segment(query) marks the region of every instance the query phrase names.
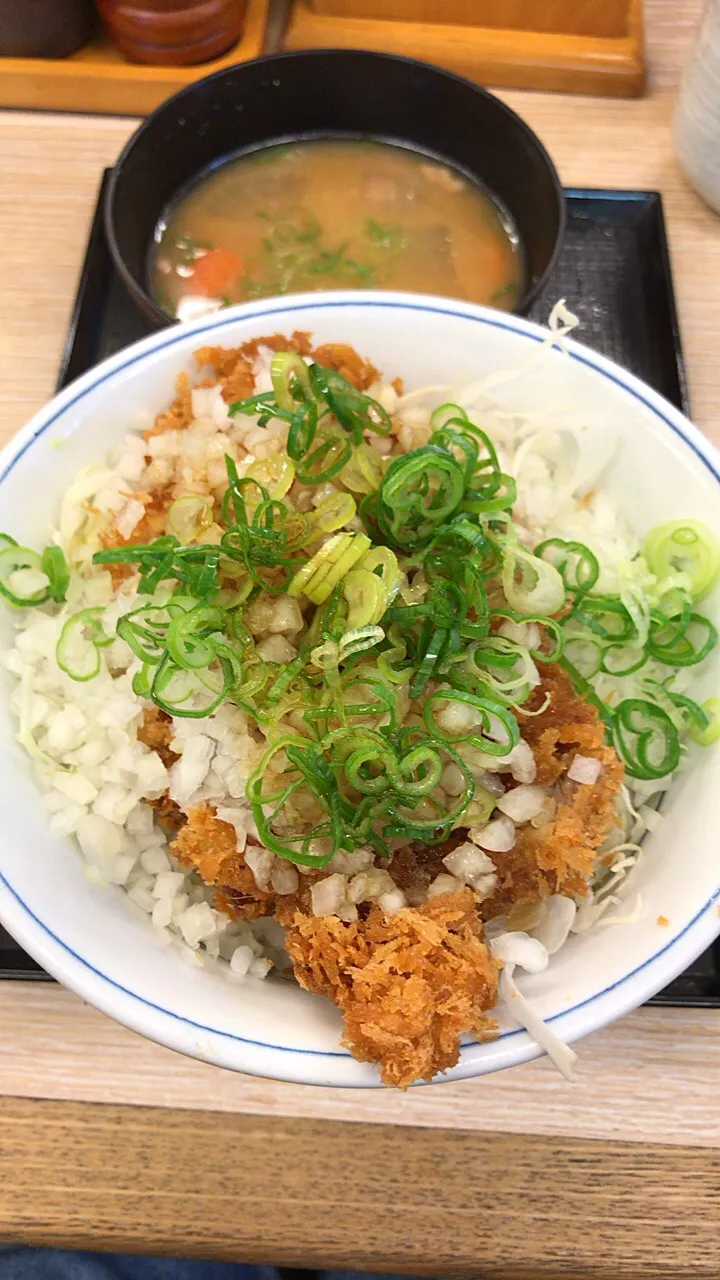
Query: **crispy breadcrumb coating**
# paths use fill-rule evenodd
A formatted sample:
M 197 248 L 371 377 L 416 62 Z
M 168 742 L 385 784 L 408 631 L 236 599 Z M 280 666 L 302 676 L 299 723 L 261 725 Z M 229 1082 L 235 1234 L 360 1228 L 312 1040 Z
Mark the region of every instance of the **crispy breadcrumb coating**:
M 496 1025 L 486 1012 L 496 1004 L 498 967 L 483 942 L 473 891 L 466 889 L 440 896 L 417 908 L 405 908 L 388 918 L 378 905 L 372 907 L 366 919 L 346 925 L 334 916 L 314 917 L 298 911 L 282 914 L 287 925 L 286 944 L 298 980 L 306 989 L 329 997 L 340 1007 L 345 1023 L 344 1041 L 358 1060 L 378 1063 L 384 1083 L 404 1090 L 417 1079 L 428 1079 L 456 1064 L 459 1057 L 459 1037 L 464 1031 L 486 1036 Z
M 320 346 L 311 353 L 314 360 L 322 366 L 335 370 L 361 391 L 365 391 L 378 380 L 379 374 L 376 368 L 368 361 L 359 356 L 351 346 L 344 344 L 337 344 L 333 343 Z
M 273 914 L 278 899 L 271 889 L 265 890 L 258 887 L 253 872 L 247 864 L 243 853 L 238 850 L 236 833 L 232 825 L 218 819 L 210 804 L 204 803 L 190 809 L 185 823 L 171 847 L 172 852 L 181 864 L 195 869 L 206 884 L 217 886 L 216 905 L 233 917 L 250 920 Z
M 614 757 L 614 752 L 605 745 L 605 728 L 596 708 L 573 689 L 570 679 L 560 667 L 552 664 L 544 667 L 542 682 L 534 691 L 523 710 L 536 713 L 549 694 L 548 706 L 538 714 L 522 716 L 522 735 L 532 749 L 537 767 L 537 783 L 541 785 L 553 784 L 568 769 L 579 749 L 585 754 L 595 754 L 604 750 Z
M 149 492 L 140 491 L 132 495 L 145 506 L 145 513 L 135 527 L 129 537 L 124 537 L 113 524 L 101 537 L 102 546 L 107 549 L 122 546 L 139 545 L 152 541 L 166 532 L 166 516 L 173 497 L 170 487 L 164 486 Z M 135 574 L 137 570 L 136 565 L 119 563 L 105 566 L 110 573 L 115 590 L 124 581 Z
M 144 708 L 142 721 L 137 731 L 137 739 L 149 748 L 157 753 L 168 770 L 179 758 L 179 754 L 172 749 L 171 744 L 173 736 L 172 717 L 152 704 Z
M 228 349 L 217 347 L 199 348 L 193 355 L 199 368 L 209 366 L 213 373 L 212 383 L 218 382 L 221 387 L 224 400 L 229 404 L 249 397 L 254 393 L 255 383 L 252 362 L 244 353 L 244 348 Z
M 144 434 L 145 440 L 169 430 L 182 429 L 190 425 L 194 416 L 192 410 L 192 388 L 189 375 L 185 372 L 181 372 L 178 376 L 176 383 L 176 396 L 169 408 L 157 415 L 154 423 Z
M 168 770 L 179 758 L 179 754 L 172 749 L 171 744 L 173 734 L 172 721 L 169 715 L 153 705 L 145 706 L 141 723 L 137 730 L 137 738 L 158 755 Z M 161 797 L 148 801 L 155 811 L 158 822 L 170 833 L 177 833 L 187 821 L 186 816 L 166 791 Z
M 212 346 L 202 347 L 195 351 L 194 357 L 199 369 L 209 368 L 213 375 L 212 382 L 218 382 L 222 389 L 223 398 L 228 403 L 248 397 L 253 394 L 255 387 L 253 365 L 261 347 L 273 351 L 292 351 L 302 356 L 310 355 L 311 345 L 309 334 L 297 331 L 289 338 L 278 334 L 251 340 L 236 348 L 227 348 Z
M 488 1033 L 495 1025 L 486 1012 L 496 1004 L 497 967 L 484 944 L 472 890 L 435 898 L 421 907 L 405 909 L 388 918 L 377 905 L 370 908 L 367 918 L 348 925 L 333 916 L 317 917 L 310 912 L 309 887 L 323 872 L 302 876 L 298 893 L 283 896 L 259 888 L 237 845 L 234 827 L 218 819 L 208 803 L 191 808 L 186 822 L 170 848 L 181 864 L 195 869 L 206 883 L 217 886 L 216 905 L 234 917 L 250 920 L 273 914 L 287 928 L 286 944 L 298 981 L 309 990 L 329 996 L 339 1006 L 345 1021 L 345 1039 L 357 1059 L 379 1063 L 385 1082 L 406 1089 L 415 1079 L 429 1078 L 457 1062 L 460 1036 L 463 1032 Z
M 407 907 L 388 917 L 378 905 L 364 905 L 356 922 L 312 914 L 310 886 L 328 873 L 321 869 L 300 876 L 296 892 L 280 895 L 269 885 L 261 889 L 237 844 L 235 830 L 206 803 L 193 807 L 185 818 L 168 797 L 153 802 L 162 822 L 179 832 L 170 848 L 181 864 L 196 870 L 204 882 L 216 888 L 216 906 L 233 917 L 250 920 L 273 914 L 286 929 L 286 947 L 301 986 L 335 1000 L 345 1020 L 345 1041 L 357 1059 L 378 1063 L 384 1083 L 405 1089 L 416 1079 L 429 1078 L 457 1063 L 461 1034 L 489 1035 L 494 1025 L 489 1013 L 496 1003 L 498 966 L 482 940 L 482 922 L 555 893 L 584 894 L 597 851 L 614 824 L 623 769 L 613 750 L 606 745 L 604 727 L 596 709 L 576 694 L 561 668 L 545 667 L 543 681 L 527 708 L 538 711 L 549 693 L 549 705 L 523 723 L 523 735 L 535 754 L 539 783 L 554 790 L 556 809 L 544 827 L 519 826 L 514 848 L 508 853 L 492 853 L 499 881 L 493 894 L 482 901 L 468 888 Z M 461 827 L 439 846 L 412 845 L 395 853 L 386 868 L 410 900 L 423 898 L 431 881 L 444 869 L 443 858 L 469 836 Z M 176 757 L 170 746 L 172 730 L 170 718 L 153 708 L 147 710 L 137 736 L 170 764 Z M 566 775 L 578 751 L 601 761 L 603 768 L 596 784 L 574 784 Z
M 488 1013 L 496 1004 L 498 967 L 483 942 L 481 917 L 487 920 L 557 892 L 584 894 L 597 849 L 612 829 L 623 768 L 606 741 L 598 711 L 577 695 L 561 669 L 548 667 L 528 709 L 537 710 L 549 693 L 548 706 L 523 724 L 523 733 L 535 753 L 539 784 L 554 787 L 557 805 L 552 819 L 543 827 L 519 826 L 512 851 L 492 854 L 499 880 L 494 894 L 481 902 L 469 887 L 387 915 L 376 905 L 362 907 L 358 921 L 347 923 L 334 916 L 312 915 L 310 886 L 326 874 L 322 869 L 300 877 L 298 891 L 283 895 L 259 886 L 237 843 L 234 827 L 220 820 L 209 803 L 191 808 L 170 849 L 181 864 L 195 869 L 206 883 L 216 887 L 216 905 L 233 917 L 250 920 L 273 914 L 286 928 L 286 944 L 298 981 L 309 990 L 329 997 L 338 1005 L 345 1022 L 345 1041 L 357 1059 L 378 1063 L 384 1083 L 405 1089 L 416 1079 L 431 1077 L 457 1063 L 462 1033 L 490 1034 L 494 1024 Z M 444 869 L 442 859 L 469 835 L 462 827 L 437 847 L 415 844 L 395 853 L 387 868 L 400 889 L 423 896 L 434 877 Z M 171 721 L 159 711 L 149 710 L 137 735 L 167 761 L 171 752 Z M 578 751 L 600 760 L 604 768 L 593 785 L 574 784 L 565 777 Z M 154 804 L 167 823 L 177 825 L 178 809 L 167 798 Z
M 573 690 L 570 680 L 559 667 L 545 667 L 542 684 L 534 692 L 527 708 L 535 711 L 550 694 L 548 708 L 523 720 L 523 735 L 533 751 L 537 767 L 537 783 L 547 786 L 554 785 L 557 806 L 552 820 L 537 829 L 529 825 L 518 828 L 516 843 L 510 853 L 492 854 L 499 880 L 497 890 L 481 904 L 484 919 L 504 914 L 515 904 L 536 901 L 554 893 L 585 895 L 597 850 L 603 844 L 615 824 L 617 804 L 624 769 L 615 752 L 606 742 L 604 725 L 596 709 Z M 595 784 L 576 784 L 565 777 L 577 753 L 600 760 L 603 768 Z
M 442 859 L 468 839 L 468 828 L 456 828 L 449 837 L 441 843 L 433 846 L 415 842 L 397 851 L 387 866 L 387 870 L 397 885 L 402 889 L 412 902 L 415 890 L 425 896 L 430 883 L 441 873 L 448 873 Z
M 177 804 L 169 796 L 167 792 L 159 798 L 153 799 L 148 802 L 155 811 L 158 822 L 168 833 L 176 833 L 182 829 L 187 821 L 186 816 Z
M 215 891 L 216 906 L 234 918 L 249 920 L 274 915 L 286 929 L 286 946 L 300 985 L 335 1001 L 344 1017 L 344 1040 L 358 1060 L 378 1063 L 384 1083 L 405 1089 L 417 1079 L 429 1079 L 457 1063 L 461 1034 L 490 1035 L 495 1025 L 489 1014 L 496 1002 L 498 967 L 483 940 L 483 921 L 507 914 L 516 905 L 536 902 L 553 893 L 584 895 L 597 851 L 613 827 L 623 769 L 613 750 L 606 744 L 604 727 L 596 709 L 575 693 L 560 667 L 544 666 L 542 682 L 525 709 L 539 714 L 522 716 L 522 733 L 536 759 L 538 784 L 552 790 L 556 808 L 545 826 L 519 825 L 513 850 L 491 855 L 499 879 L 493 894 L 482 901 L 469 887 L 424 901 L 430 883 L 444 870 L 443 858 L 469 836 L 461 827 L 437 847 L 416 843 L 396 852 L 385 867 L 410 904 L 389 916 L 377 904 L 361 903 L 357 921 L 313 915 L 310 887 L 330 873 L 322 869 L 300 874 L 296 891 L 279 895 L 270 877 L 261 889 L 230 824 L 220 820 L 210 804 L 196 805 L 186 816 L 167 794 L 151 803 L 161 824 L 176 835 L 170 849 L 181 865 L 195 870 Z M 297 331 L 289 338 L 279 334 L 257 339 L 233 349 L 207 346 L 194 352 L 202 387 L 219 384 L 227 404 L 254 394 L 253 366 L 260 348 L 294 351 L 340 373 L 362 391 L 378 380 L 377 370 L 346 344 L 313 345 L 309 334 Z M 146 512 L 128 540 L 112 529 L 104 536 L 105 546 L 145 542 L 165 532 L 166 511 L 174 496 L 170 485 L 136 495 Z M 172 720 L 159 709 L 147 707 L 137 737 L 170 768 L 179 757 L 172 747 Z M 181 373 L 174 402 L 157 419 L 145 438 L 192 423 L 192 379 Z M 589 786 L 569 781 L 567 773 L 577 753 L 599 760 L 603 767 L 597 782 Z M 122 565 L 111 568 L 115 585 L 135 569 Z M 507 787 L 515 785 L 508 771 L 502 779 Z
M 325 344 L 314 350 L 308 333 L 295 331 L 290 338 L 277 334 L 252 340 L 237 348 L 208 346 L 197 349 L 193 354 L 199 371 L 210 370 L 212 376 L 206 376 L 193 383 L 186 372 L 180 372 L 176 385 L 176 396 L 168 409 L 157 415 L 154 424 L 143 434 L 146 441 L 169 430 L 183 430 L 193 423 L 192 386 L 209 387 L 219 384 L 225 401 L 229 404 L 250 397 L 255 391 L 254 361 L 261 348 L 277 351 L 293 351 L 302 356 L 309 356 L 327 367 L 338 371 L 360 390 L 366 390 L 379 376 L 377 369 L 347 344 Z M 133 496 L 145 506 L 145 513 L 128 537 L 121 536 L 114 524 L 100 537 L 105 548 L 143 544 L 165 534 L 167 511 L 173 500 L 174 494 L 172 486 L 162 486 L 150 492 L 137 492 Z M 115 588 L 136 572 L 136 567 L 130 563 L 107 566 Z
M 460 1033 L 487 1034 L 495 1025 L 487 1015 L 497 999 L 497 967 L 484 944 L 472 890 L 438 897 L 419 908 L 407 908 L 388 918 L 377 905 L 370 908 L 366 918 L 347 925 L 334 916 L 316 917 L 310 913 L 309 887 L 323 872 L 301 877 L 298 893 L 281 896 L 259 888 L 237 845 L 234 827 L 218 819 L 210 804 L 190 808 L 187 821 L 170 848 L 181 864 L 195 869 L 206 883 L 217 886 L 216 906 L 236 918 L 250 920 L 273 914 L 286 928 L 286 947 L 299 982 L 307 989 L 332 998 L 345 1019 L 345 1039 L 357 1059 L 379 1063 L 384 1082 L 405 1089 L 417 1078 L 430 1078 L 458 1060 Z
M 205 347 L 194 352 L 199 369 L 210 368 L 223 390 L 223 396 L 227 403 L 253 395 L 254 386 L 253 363 L 261 348 L 277 351 L 292 351 L 303 357 L 309 357 L 325 367 L 334 369 L 360 390 L 365 390 L 379 378 L 378 370 L 368 361 L 359 356 L 351 346 L 344 344 L 325 344 L 313 349 L 309 334 L 297 331 L 289 338 L 280 334 L 252 340 L 237 348 Z

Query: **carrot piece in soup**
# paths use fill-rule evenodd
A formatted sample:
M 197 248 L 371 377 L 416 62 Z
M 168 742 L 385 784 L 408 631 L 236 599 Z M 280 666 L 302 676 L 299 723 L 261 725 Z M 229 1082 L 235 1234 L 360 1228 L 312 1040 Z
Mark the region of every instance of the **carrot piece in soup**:
M 231 251 L 223 248 L 212 248 L 196 259 L 193 265 L 193 273 L 189 283 L 192 292 L 210 297 L 226 295 L 231 289 L 244 265 L 240 257 Z

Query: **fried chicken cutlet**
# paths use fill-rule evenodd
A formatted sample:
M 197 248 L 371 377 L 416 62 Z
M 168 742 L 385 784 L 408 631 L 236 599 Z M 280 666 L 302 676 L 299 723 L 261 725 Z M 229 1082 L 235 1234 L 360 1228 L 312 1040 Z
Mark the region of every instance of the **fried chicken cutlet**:
M 277 896 L 269 884 L 267 889 L 259 886 L 255 875 L 246 861 L 245 853 L 238 851 L 236 833 L 232 825 L 219 819 L 210 805 L 205 803 L 191 808 L 187 820 L 171 846 L 172 851 L 182 865 L 194 868 L 206 884 L 216 887 L 216 906 L 233 917 L 249 920 L 275 914 Z
M 625 772 L 613 748 L 606 744 L 604 725 L 596 708 L 576 694 L 567 675 L 558 667 L 545 667 L 543 680 L 527 705 L 530 711 L 538 711 L 549 694 L 547 707 L 523 721 L 523 737 L 532 749 L 537 768 L 536 784 L 553 788 L 556 805 L 553 817 L 542 827 L 527 825 L 518 828 L 515 846 L 507 853 L 493 855 L 499 883 L 493 895 L 481 904 L 484 919 L 507 913 L 513 905 L 534 902 L 555 893 L 584 896 L 596 853 L 615 825 L 618 797 Z M 591 785 L 574 783 L 566 776 L 577 754 L 598 760 L 602 767 L 597 781 Z
M 458 1059 L 461 1034 L 489 1034 L 494 1025 L 489 1013 L 496 1003 L 498 967 L 484 942 L 482 921 L 507 913 L 515 904 L 535 902 L 553 893 L 583 894 L 596 851 L 612 829 L 623 768 L 607 743 L 598 711 L 576 695 L 563 671 L 550 667 L 529 709 L 537 711 L 549 695 L 547 706 L 529 719 L 523 732 L 535 755 L 539 784 L 553 788 L 557 798 L 554 815 L 543 827 L 520 826 L 513 850 L 493 854 L 498 885 L 484 901 L 468 887 L 386 915 L 378 904 L 364 904 L 355 920 L 312 914 L 312 886 L 329 874 L 324 868 L 296 876 L 297 888 L 279 894 L 268 879 L 262 886 L 238 847 L 233 826 L 220 820 L 208 803 L 193 808 L 171 849 L 183 865 L 194 867 L 205 882 L 216 887 L 216 905 L 236 918 L 253 919 L 273 914 L 286 929 L 286 946 L 297 980 L 308 990 L 332 998 L 344 1016 L 345 1042 L 359 1060 L 377 1062 L 384 1082 L 401 1088 L 451 1067 Z M 469 835 L 461 828 L 439 847 L 409 846 L 395 854 L 386 868 L 399 888 L 426 892 L 431 880 L 444 869 L 442 859 Z M 575 785 L 565 776 L 579 750 L 602 762 L 602 772 L 593 785 Z M 162 740 L 164 726 L 155 724 L 152 731 Z
M 323 874 L 319 870 L 301 878 L 297 892 L 282 895 L 259 888 L 243 854 L 237 851 L 234 827 L 218 819 L 208 804 L 191 809 L 188 820 L 171 847 L 181 864 L 194 866 L 206 883 L 217 886 L 216 906 L 247 920 L 273 914 L 286 929 L 286 946 L 297 980 L 308 990 L 331 998 L 344 1016 L 345 1041 L 357 1059 L 379 1063 L 384 1083 L 405 1089 L 416 1079 L 429 1078 L 457 1062 L 461 1033 L 489 1033 L 495 1024 L 486 1012 L 497 1002 L 497 966 L 484 943 L 474 895 L 470 889 L 438 897 L 417 908 L 406 908 L 388 917 L 379 906 L 371 906 L 365 918 L 348 924 L 333 916 L 314 916 L 311 909 L 310 888 Z
M 280 919 L 286 923 L 286 948 L 292 960 L 296 978 L 304 988 L 331 998 L 341 1010 L 345 1024 L 344 1041 L 358 1060 L 378 1063 L 384 1084 L 404 1089 L 418 1079 L 429 1079 L 458 1062 L 461 1034 L 468 1032 L 480 1035 L 490 1033 L 496 1025 L 487 1012 L 496 1005 L 498 967 L 482 939 L 482 926 L 477 915 L 475 894 L 468 888 L 456 893 L 438 896 L 420 907 L 407 907 L 388 917 L 377 904 L 372 906 L 366 919 L 346 924 L 334 916 L 313 917 L 298 909 L 292 914 L 283 907 Z

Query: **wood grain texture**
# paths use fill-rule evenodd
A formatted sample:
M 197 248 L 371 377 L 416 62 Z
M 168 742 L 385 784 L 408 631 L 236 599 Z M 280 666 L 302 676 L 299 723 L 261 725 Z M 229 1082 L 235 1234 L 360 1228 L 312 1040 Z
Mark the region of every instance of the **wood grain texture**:
M 702 10 L 702 0 L 644 0 L 649 82 L 648 97 L 635 101 L 585 98 L 580 102 L 571 96 L 508 91 L 497 94 L 530 123 L 549 150 L 566 185 L 619 187 L 658 190 L 663 193 L 683 340 L 687 360 L 694 420 L 716 443 L 720 443 L 720 370 L 715 356 L 720 344 L 720 221 L 690 189 L 673 155 L 670 126 L 680 70 L 687 59 Z
M 0 152 L 3 177 L 0 183 L 0 229 L 6 246 L 0 282 L 3 330 L 0 342 L 0 440 L 7 439 L 51 395 L 102 166 L 111 165 L 137 122 L 128 119 L 0 112 Z M 720 240 L 717 219 L 689 189 L 672 156 L 669 125 L 677 77 L 701 9 L 701 0 L 647 0 L 648 48 L 653 90 L 647 99 L 629 102 L 514 92 L 500 95 L 525 117 L 551 151 L 566 184 L 659 188 L 665 196 L 672 255 L 696 421 L 715 439 L 720 441 L 720 373 L 716 358 L 720 336 Z
M 539 29 L 524 30 L 507 28 L 498 19 L 487 25 L 453 25 L 450 15 L 426 22 L 364 16 L 364 0 L 350 0 L 348 14 L 343 0 L 341 13 L 321 11 L 308 0 L 295 0 L 285 39 L 285 48 L 298 49 L 317 47 L 362 48 L 417 58 L 439 65 L 485 85 L 572 93 L 627 97 L 641 94 L 646 84 L 642 24 L 642 0 L 628 0 L 626 29 L 621 35 L 582 35 L 584 27 L 578 20 L 569 32 L 552 30 L 544 19 L 537 24 Z M 407 18 L 413 0 L 402 0 L 403 17 Z M 546 5 L 534 5 L 546 15 Z M 582 10 L 582 3 L 574 3 L 574 10 Z
M 295 1085 L 236 1074 L 174 1054 L 122 1028 L 69 993 L 48 985 L 0 983 L 0 1095 L 178 1108 L 385 1125 L 393 1124 L 481 1133 L 522 1133 L 643 1143 L 720 1148 L 720 1017 L 711 1013 L 645 1008 L 581 1042 L 576 1082 L 567 1086 L 547 1060 L 471 1081 L 414 1089 L 401 1096 L 385 1090 L 345 1090 Z
M 686 1147 L 682 1160 L 671 1159 L 666 1148 L 647 1146 L 640 1161 L 634 1148 L 615 1142 L 589 1144 L 571 1140 L 506 1136 L 502 1142 L 481 1135 L 350 1124 L 331 1126 L 308 1120 L 271 1120 L 206 1112 L 200 1121 L 193 1113 L 3 1099 L 0 1103 L 0 1239 L 74 1246 L 91 1240 L 94 1247 L 313 1266 L 327 1265 L 492 1280 L 523 1280 L 570 1277 L 574 1280 L 716 1280 L 720 1270 L 720 1238 L 717 1231 L 720 1154 Z
M 263 50 L 270 0 L 249 0 L 241 39 L 229 53 L 198 66 L 147 66 L 129 63 L 104 35 L 100 34 L 70 58 L 60 60 L 40 59 L 0 58 L 0 106 L 53 110 L 108 112 L 117 114 L 144 113 L 152 111 L 170 96 L 195 80 L 222 69 L 258 56 Z
M 28 1095 L 3 1122 L 0 1160 L 11 1137 L 23 1158 L 4 1177 L 0 1207 L 0 1237 L 47 1238 L 182 1249 L 203 1213 L 206 1249 L 209 1222 L 220 1222 L 222 1242 L 251 1254 L 245 1205 L 249 1187 L 237 1188 L 238 1169 L 251 1168 L 259 1188 L 248 1215 L 266 1227 L 278 1152 L 268 1159 L 253 1146 L 254 1166 L 227 1141 L 227 1134 L 263 1133 L 270 1147 L 295 1117 L 321 1121 L 370 1122 L 365 1148 L 324 1147 L 326 1183 L 335 1191 L 342 1173 L 352 1186 L 364 1159 L 400 1190 L 400 1211 L 392 1217 L 385 1185 L 368 1195 L 365 1218 L 354 1200 L 353 1249 L 370 1229 L 376 1244 L 362 1256 L 370 1266 L 438 1269 L 429 1235 L 458 1243 L 451 1264 L 476 1277 L 490 1242 L 514 1236 L 504 1257 L 493 1254 L 494 1276 L 565 1275 L 593 1275 L 719 1276 L 720 1262 L 707 1241 L 705 1222 L 712 1220 L 708 1179 L 720 1138 L 719 1015 L 644 1009 L 583 1043 L 578 1083 L 571 1090 L 541 1061 L 493 1078 L 415 1091 L 400 1099 L 385 1093 L 317 1090 L 238 1076 L 178 1057 L 119 1028 L 58 987 L 0 986 L 0 1095 Z M 23 113 L 0 113 L 0 228 L 4 249 L 0 279 L 0 438 L 8 439 L 51 394 L 102 167 L 112 163 L 136 123 L 130 119 Z M 647 15 L 652 92 L 644 101 L 623 102 L 514 92 L 502 95 L 534 127 L 553 155 L 566 184 L 656 188 L 663 191 L 694 407 L 698 424 L 720 444 L 720 223 L 689 190 L 672 156 L 669 125 L 677 76 L 700 12 L 701 0 L 647 0 Z M 349 1260 L 348 1219 L 339 1226 L 320 1189 L 324 1226 L 307 1206 L 302 1185 L 279 1202 L 295 1233 L 294 1250 L 285 1235 L 283 1258 Z M 229 1179 L 227 1193 L 212 1182 L 175 1202 L 169 1184 L 170 1151 L 186 1151 L 176 1125 L 195 1135 L 219 1133 L 212 1157 Z M 430 1139 L 462 1140 L 480 1164 L 463 1177 L 462 1209 L 457 1211 Z M 132 1154 L 116 1144 L 128 1135 L 159 1181 L 152 1196 L 142 1181 L 116 1191 L 102 1180 Z M 419 1198 L 405 1219 L 405 1195 L 414 1197 L 418 1151 L 434 1175 L 424 1226 Z M 149 1110 L 77 1108 L 42 1098 L 112 1104 L 143 1101 Z M 165 1147 L 166 1169 L 154 1165 L 150 1128 Z M 636 1185 L 649 1169 L 657 1205 Z M 73 1162 L 77 1180 L 67 1189 L 63 1161 Z M 199 1111 L 224 1114 L 208 1130 Z M 304 1156 L 287 1146 L 288 1166 Z M 547 1195 L 548 1170 L 560 1199 Z M 262 1249 L 266 1258 L 276 1237 L 269 1233 Z M 302 1129 L 312 1151 L 316 1129 Z M 452 1148 L 452 1162 L 467 1157 L 461 1147 Z M 562 1231 L 573 1236 L 566 1258 Z M 164 1214 L 157 1232 L 150 1211 Z M 406 1139 L 420 1144 L 406 1158 Z M 238 1224 L 234 1245 L 228 1216 Z M 657 1204 L 670 1225 L 660 1225 Z
M 525 30 L 607 37 L 627 35 L 633 0 L 545 0 L 540 4 L 535 0 L 475 0 L 308 0 L 309 7 L 317 13 L 429 23 L 461 24 L 473 27 L 492 27 L 520 31 Z

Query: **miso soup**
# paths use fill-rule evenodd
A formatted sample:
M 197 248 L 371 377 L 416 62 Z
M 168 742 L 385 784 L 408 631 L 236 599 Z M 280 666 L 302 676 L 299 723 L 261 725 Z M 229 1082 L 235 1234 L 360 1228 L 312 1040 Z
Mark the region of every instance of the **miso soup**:
M 511 310 L 523 288 L 524 267 L 521 246 L 508 217 L 486 190 L 451 168 L 398 146 L 368 142 L 318 140 L 275 146 L 226 162 L 201 180 L 177 202 L 157 228 L 151 264 L 151 288 L 156 301 L 169 314 L 182 319 L 240 301 L 312 290 L 348 288 L 385 288 L 450 296 Z

